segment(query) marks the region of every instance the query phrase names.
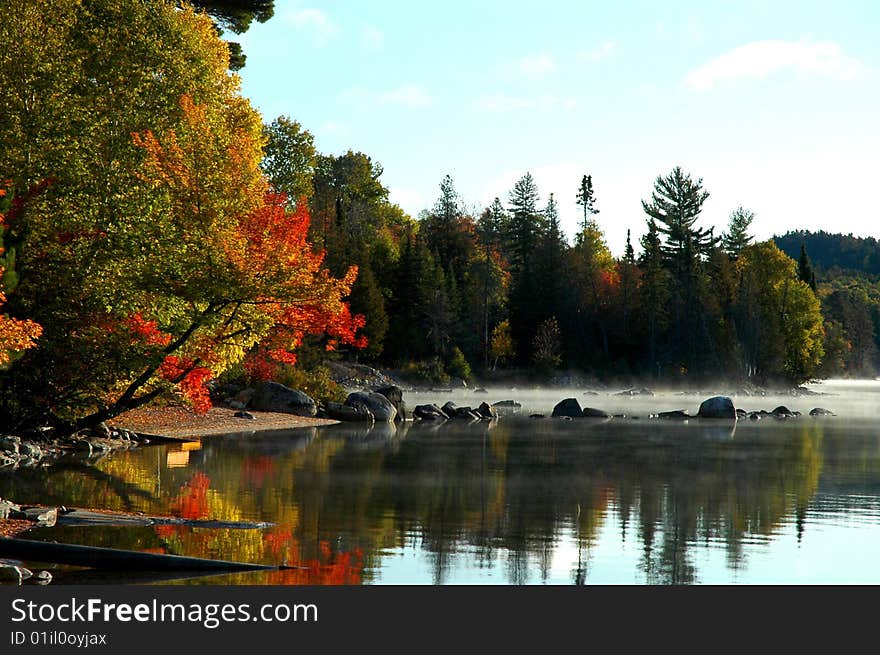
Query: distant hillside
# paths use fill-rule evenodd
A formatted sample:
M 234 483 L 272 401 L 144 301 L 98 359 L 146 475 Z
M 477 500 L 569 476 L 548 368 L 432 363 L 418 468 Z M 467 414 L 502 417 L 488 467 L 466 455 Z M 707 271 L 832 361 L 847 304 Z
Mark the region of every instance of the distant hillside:
M 780 249 L 795 260 L 799 259 L 802 243 L 806 246 L 807 253 L 820 278 L 828 273 L 839 272 L 868 275 L 873 278 L 880 278 L 880 242 L 871 236 L 866 238 L 826 232 L 791 231 L 781 236 L 774 236 L 773 240 Z

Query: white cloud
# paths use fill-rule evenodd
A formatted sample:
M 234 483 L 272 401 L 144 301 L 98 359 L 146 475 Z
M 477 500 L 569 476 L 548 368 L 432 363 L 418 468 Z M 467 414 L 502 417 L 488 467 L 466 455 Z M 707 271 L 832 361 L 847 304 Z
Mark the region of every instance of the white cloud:
M 419 108 L 426 107 L 432 104 L 432 98 L 423 87 L 413 84 L 408 84 L 378 95 L 378 101 L 382 104 L 388 104 L 399 105 L 411 108 Z
M 520 59 L 517 63 L 517 67 L 520 72 L 527 76 L 535 79 L 539 79 L 544 77 L 556 69 L 556 63 L 553 57 L 545 52 Z
M 518 97 L 501 94 L 480 96 L 474 102 L 474 108 L 479 111 L 492 112 L 532 111 L 548 111 L 560 109 L 570 111 L 576 107 L 576 100 L 571 97 L 561 97 L 554 95 L 543 95 L 531 97 Z
M 394 89 L 381 92 L 374 92 L 358 87 L 349 89 L 338 95 L 341 101 L 354 106 L 361 110 L 366 110 L 380 106 L 400 106 L 413 109 L 427 107 L 433 103 L 433 99 L 423 87 L 415 84 L 407 84 Z
M 584 62 L 595 62 L 606 58 L 613 54 L 616 49 L 616 42 L 611 40 L 603 42 L 593 49 L 586 51 L 582 51 L 577 54 L 577 60 Z
M 363 27 L 361 35 L 361 41 L 364 48 L 370 50 L 380 50 L 384 45 L 384 33 L 372 26 L 367 25 Z
M 764 78 L 772 74 L 787 71 L 808 75 L 820 75 L 842 80 L 854 79 L 864 71 L 864 66 L 855 58 L 845 55 L 837 44 L 829 42 L 767 40 L 749 43 L 734 49 L 710 61 L 687 74 L 685 84 L 699 90 L 708 90 L 721 81 L 742 78 Z
M 303 9 L 295 9 L 283 15 L 283 21 L 292 25 L 298 30 L 310 32 L 314 40 L 316 45 L 324 45 L 337 35 L 339 31 L 338 25 L 332 22 L 327 14 L 319 9 L 307 8 Z

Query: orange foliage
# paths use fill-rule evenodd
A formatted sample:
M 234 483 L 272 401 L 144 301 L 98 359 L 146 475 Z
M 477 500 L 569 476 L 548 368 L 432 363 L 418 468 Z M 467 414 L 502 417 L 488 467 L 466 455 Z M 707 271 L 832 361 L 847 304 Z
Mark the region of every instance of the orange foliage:
M 182 518 L 193 519 L 208 519 L 208 506 L 207 493 L 210 486 L 210 478 L 202 472 L 196 472 L 190 481 L 181 487 L 181 491 L 173 502 L 171 506 L 176 515 Z M 175 527 L 173 526 L 158 526 L 162 527 Z
M 281 193 L 267 192 L 263 206 L 240 219 L 239 230 L 245 241 L 244 249 L 230 250 L 230 258 L 251 281 L 272 282 L 273 297 L 264 297 L 262 301 L 275 322 L 275 328 L 259 349 L 249 357 L 248 370 L 258 378 L 267 379 L 274 371 L 273 363 L 295 364 L 296 357 L 293 351 L 306 335 L 328 335 L 326 349 L 333 350 L 341 343 L 364 349 L 367 339 L 356 332 L 365 325 L 364 315 L 351 316 L 350 307 L 339 298 L 348 293 L 357 276 L 357 266 L 352 266 L 341 280 L 334 280 L 322 266 L 324 253 L 314 251 L 307 240 L 310 221 L 310 214 L 306 203 L 299 203 L 294 211 L 287 211 L 287 196 Z
M 30 320 L 19 320 L 0 314 L 0 368 L 11 361 L 11 353 L 19 352 L 35 346 L 35 341 L 42 333 L 42 326 Z M 5 269 L 0 265 L 0 308 L 5 304 L 6 298 L 2 286 L 2 279 Z M 0 238 L 2 236 L 5 223 L 3 214 L 0 214 Z M 7 196 L 7 189 L 0 187 L 0 198 Z M 4 251 L 1 238 L 0 239 L 0 257 Z M 11 187 L 11 181 L 5 181 L 2 186 Z
M 294 211 L 289 211 L 286 195 L 269 191 L 253 153 L 259 153 L 260 127 L 230 131 L 209 109 L 185 95 L 180 101 L 183 114 L 179 128 L 158 136 L 149 130 L 132 136 L 135 144 L 146 152 L 142 179 L 168 191 L 170 231 L 182 243 L 171 260 L 170 273 L 198 290 L 200 303 L 213 300 L 218 312 L 199 318 L 201 328 L 179 349 L 189 357 L 167 357 L 159 371 L 160 377 L 178 385 L 198 409 L 209 407 L 203 383 L 209 379 L 208 366 L 216 374 L 251 351 L 244 365 L 254 379 L 271 379 L 279 364 L 295 364 L 295 351 L 306 335 L 325 335 L 328 351 L 342 344 L 365 348 L 366 338 L 356 333 L 366 323 L 362 315 L 353 316 L 343 298 L 349 294 L 358 272 L 354 266 L 340 279 L 334 278 L 323 266 L 324 253 L 314 250 L 308 240 L 310 217 L 306 203 L 299 203 Z M 160 334 L 153 323 L 136 316 L 129 319 L 129 328 L 149 345 L 159 345 Z
M 145 320 L 140 313 L 135 313 L 127 318 L 125 323 L 129 330 L 147 345 L 154 346 L 167 346 L 171 340 L 171 335 L 158 330 L 156 321 Z
M 208 368 L 197 365 L 196 361 L 190 358 L 169 355 L 165 357 L 158 371 L 161 378 L 178 385 L 184 396 L 190 401 L 195 412 L 201 414 L 205 413 L 212 407 L 210 397 L 206 384 L 212 377 L 212 373 Z

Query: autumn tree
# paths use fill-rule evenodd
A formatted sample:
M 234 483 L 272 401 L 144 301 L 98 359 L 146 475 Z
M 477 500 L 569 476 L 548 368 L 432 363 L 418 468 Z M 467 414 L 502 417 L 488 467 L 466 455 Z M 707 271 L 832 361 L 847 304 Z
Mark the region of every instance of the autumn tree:
M 16 357 L 26 350 L 35 346 L 37 340 L 42 333 L 42 327 L 28 319 L 22 320 L 0 313 L 0 370 L 7 368 Z M 14 253 L 6 251 L 4 247 L 4 213 L 8 210 L 10 203 L 9 193 L 10 189 L 0 185 L 0 312 L 6 300 L 6 294 L 13 291 L 17 279 L 12 268 L 14 261 Z
M 0 409 L 14 426 L 48 422 L 68 430 L 86 426 L 147 402 L 171 387 L 183 392 L 199 408 L 206 403 L 205 383 L 261 342 L 270 356 L 286 361 L 302 336 L 311 331 L 330 331 L 332 340 L 356 342 L 359 322 L 342 302 L 356 276 L 354 269 L 335 279 L 322 266 L 322 256 L 307 243 L 308 210 L 287 214 L 282 196 L 269 194 L 259 166 L 263 146 L 261 118 L 239 93 L 239 80 L 228 72 L 228 52 L 208 17 L 165 3 L 146 4 L 104 0 L 82 4 L 44 0 L 15 3 L 0 27 L 0 76 L 17 82 L 0 88 L 9 119 L 0 124 L 0 168 L 27 187 L 48 182 L 10 223 L 10 233 L 23 244 L 16 262 L 20 282 L 11 301 L 15 315 L 37 321 L 44 329 L 39 348 L 27 351 L 19 364 L 0 376 Z
M 616 263 L 605 241 L 604 234 L 595 221 L 589 219 L 586 227 L 581 233 L 570 253 L 570 279 L 572 288 L 576 296 L 574 314 L 574 332 L 577 336 L 575 344 L 584 363 L 597 363 L 596 355 L 600 353 L 606 364 L 610 357 L 610 347 L 611 308 L 619 282 Z
M 535 366 L 542 372 L 548 373 L 560 365 L 562 358 L 562 336 L 557 319 L 551 316 L 540 323 L 536 332 L 532 346 L 532 356 Z
M 798 383 L 808 380 L 816 370 L 823 354 L 823 322 L 818 299 L 808 285 L 797 277 L 797 263 L 779 250 L 772 241 L 749 245 L 741 253 L 737 263 L 741 281 L 738 304 L 738 331 L 743 348 L 744 370 L 750 376 L 762 381 L 777 379 L 785 379 Z

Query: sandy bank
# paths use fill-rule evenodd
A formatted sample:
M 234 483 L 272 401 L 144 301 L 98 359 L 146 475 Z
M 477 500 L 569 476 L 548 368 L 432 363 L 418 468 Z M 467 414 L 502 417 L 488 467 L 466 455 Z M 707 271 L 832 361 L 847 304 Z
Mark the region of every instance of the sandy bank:
M 254 420 L 234 417 L 236 410 L 219 407 L 212 408 L 205 415 L 199 415 L 184 407 L 152 407 L 132 410 L 108 422 L 109 425 L 145 435 L 159 435 L 172 438 L 186 439 L 218 434 L 299 428 L 334 424 L 339 421 L 327 419 L 308 418 L 289 414 L 251 411 Z

